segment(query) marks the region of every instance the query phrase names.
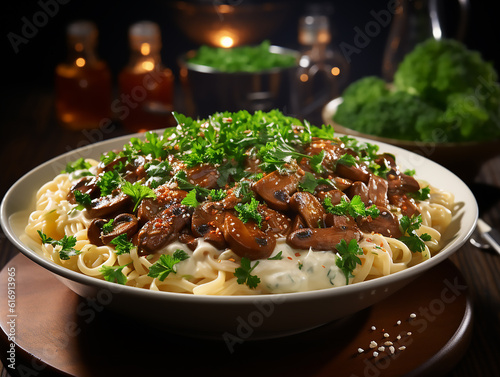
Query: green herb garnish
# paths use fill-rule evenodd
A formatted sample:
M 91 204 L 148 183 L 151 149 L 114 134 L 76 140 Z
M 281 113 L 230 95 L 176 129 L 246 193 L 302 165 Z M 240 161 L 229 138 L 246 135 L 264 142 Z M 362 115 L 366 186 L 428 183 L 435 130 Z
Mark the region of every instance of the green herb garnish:
M 238 218 L 245 223 L 251 220 L 256 222 L 260 228 L 262 224 L 262 215 L 258 211 L 258 206 L 261 204 L 253 197 L 250 202 L 246 203 L 238 203 L 235 207 L 235 209 L 238 213 Z
M 249 288 L 253 289 L 257 287 L 260 282 L 260 277 L 251 274 L 252 272 L 259 263 L 257 260 L 252 267 L 250 259 L 243 257 L 241 260 L 241 266 L 235 269 L 234 275 L 237 279 L 237 284 L 246 284 Z
M 341 269 L 344 274 L 346 278 L 346 284 L 350 283 L 349 282 L 349 278 L 352 277 L 352 273 L 358 264 L 361 264 L 361 260 L 359 259 L 358 255 L 363 255 L 363 251 L 354 238 L 348 244 L 343 238 L 340 243 L 335 246 L 338 252 L 336 262 L 337 267 Z
M 116 255 L 121 255 L 126 253 L 130 253 L 131 249 L 135 247 L 133 243 L 129 241 L 128 240 L 127 234 L 122 234 L 110 240 L 110 244 L 115 245 Z
M 50 244 L 55 247 L 60 247 L 59 252 L 59 258 L 62 260 L 69 260 L 70 257 L 78 255 L 81 252 L 73 248 L 75 247 L 77 241 L 75 236 L 69 236 L 65 235 L 61 240 L 55 240 L 45 234 L 41 231 L 37 230 L 43 244 Z
M 172 255 L 166 254 L 162 254 L 159 259 L 149 269 L 148 276 L 159 279 L 160 281 L 164 281 L 167 276 L 171 273 L 176 273 L 175 265 L 180 262 L 189 258 L 189 255 L 185 251 L 181 249 L 177 249 Z
M 111 266 L 103 265 L 103 266 L 99 268 L 99 272 L 102 274 L 104 279 L 109 282 L 125 285 L 127 281 L 127 277 L 124 275 L 122 271 L 127 265 L 117 266 Z
M 400 220 L 400 225 L 402 229 L 403 236 L 398 239 L 406 244 L 412 252 L 423 252 L 425 249 L 425 241 L 430 241 L 432 237 L 428 234 L 424 233 L 419 236 L 415 231 L 420 228 L 422 222 L 422 218 L 420 214 L 416 215 L 415 214 L 410 218 L 407 216 L 403 216 Z
M 348 215 L 354 218 L 361 216 L 363 217 L 368 216 L 375 218 L 379 216 L 380 212 L 375 204 L 367 208 L 361 199 L 360 195 L 354 195 L 350 202 L 344 198 L 346 197 L 341 197 L 341 204 L 333 205 L 329 196 L 324 199 L 324 208 L 329 212 L 336 215 Z
M 127 195 L 131 197 L 134 203 L 134 207 L 133 211 L 135 212 L 141 201 L 146 198 L 150 198 L 155 199 L 156 197 L 155 191 L 148 187 L 143 185 L 139 182 L 132 184 L 126 180 L 122 187 L 122 192 Z

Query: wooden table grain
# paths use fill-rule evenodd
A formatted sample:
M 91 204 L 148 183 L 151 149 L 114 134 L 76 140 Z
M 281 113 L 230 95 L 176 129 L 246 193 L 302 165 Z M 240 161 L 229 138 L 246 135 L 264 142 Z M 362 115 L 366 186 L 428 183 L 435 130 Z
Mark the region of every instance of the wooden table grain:
M 55 121 L 52 92 L 48 89 L 18 88 L 2 88 L 0 93 L 2 100 L 0 107 L 0 178 L 0 199 L 4 196 L 9 187 L 20 177 L 41 163 L 66 152 L 85 145 L 125 134 L 120 125 L 114 125 L 104 130 L 74 132 L 62 129 Z M 469 287 L 473 302 L 473 331 L 472 340 L 464 357 L 446 377 L 491 376 L 500 376 L 500 256 L 486 251 L 480 250 L 467 243 L 450 258 L 461 272 Z M 481 217 L 494 228 L 500 229 L 500 156 L 485 163 L 477 173 L 474 181 L 467 183 L 477 198 Z M 10 259 L 19 253 L 0 230 L 0 268 L 8 264 Z M 2 367 L 0 377 L 9 377 L 7 370 Z M 4 283 L 0 281 L 0 289 L 4 289 Z

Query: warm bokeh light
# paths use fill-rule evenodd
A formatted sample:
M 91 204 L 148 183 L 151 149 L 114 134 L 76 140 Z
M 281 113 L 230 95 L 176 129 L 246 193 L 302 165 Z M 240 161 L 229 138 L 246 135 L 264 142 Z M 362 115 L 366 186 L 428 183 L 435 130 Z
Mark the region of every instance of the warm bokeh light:
M 302 73 L 299 78 L 300 78 L 300 81 L 303 82 L 307 82 L 309 78 L 309 77 L 306 73 Z
M 233 47 L 234 43 L 234 39 L 232 37 L 225 35 L 227 36 L 222 36 L 220 39 L 220 43 L 221 47 L 226 48 L 228 48 Z
M 75 44 L 75 49 L 78 53 L 79 52 L 83 51 L 83 44 L 79 42 Z
M 154 63 L 151 61 L 143 61 L 141 65 L 144 70 L 148 71 L 152 71 L 154 68 Z
M 85 59 L 80 57 L 81 58 L 77 58 L 76 63 L 77 66 L 80 67 L 84 67 L 86 63 Z
M 142 43 L 140 48 L 141 54 L 145 56 L 150 54 L 150 52 L 151 48 L 149 43 Z
M 334 76 L 338 76 L 340 73 L 340 68 L 338 67 L 333 67 L 331 70 L 331 74 Z

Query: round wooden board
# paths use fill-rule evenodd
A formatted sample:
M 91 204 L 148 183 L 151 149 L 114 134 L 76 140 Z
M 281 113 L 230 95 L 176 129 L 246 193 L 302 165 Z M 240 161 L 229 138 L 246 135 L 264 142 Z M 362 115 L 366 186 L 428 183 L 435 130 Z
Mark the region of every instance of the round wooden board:
M 81 298 L 67 288 L 51 274 L 22 255 L 17 255 L 0 273 L 0 335 L 1 359 L 8 372 L 14 376 L 142 376 L 146 375 L 221 376 L 353 376 L 439 376 L 449 371 L 465 353 L 471 337 L 472 307 L 466 285 L 460 273 L 450 261 L 445 261 L 382 302 L 352 316 L 301 334 L 264 341 L 246 341 L 242 338 L 235 338 L 230 342 L 182 337 L 148 324 L 146 312 L 143 321 L 139 322 L 105 309 L 99 302 Z M 9 306 L 8 288 L 9 276 L 15 284 L 15 298 L 11 297 Z M 370 348 L 371 341 L 377 342 L 377 348 Z M 392 354 L 389 342 L 393 343 L 394 350 Z M 383 345 L 385 350 L 376 350 Z

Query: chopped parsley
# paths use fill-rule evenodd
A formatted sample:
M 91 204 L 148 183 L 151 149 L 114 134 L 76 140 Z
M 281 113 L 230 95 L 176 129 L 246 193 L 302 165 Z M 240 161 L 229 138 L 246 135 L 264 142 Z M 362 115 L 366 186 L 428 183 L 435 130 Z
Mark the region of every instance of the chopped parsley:
M 259 263 L 257 260 L 252 267 L 250 259 L 243 257 L 241 260 L 241 266 L 235 269 L 234 275 L 237 279 L 237 284 L 246 284 L 249 288 L 253 289 L 257 287 L 260 282 L 260 277 L 251 274 L 252 272 Z
M 267 258 L 269 260 L 281 260 L 283 259 L 282 252 L 283 251 L 279 251 L 275 256 Z
M 111 266 L 103 265 L 103 266 L 99 268 L 99 271 L 102 275 L 105 280 L 109 282 L 125 285 L 127 281 L 127 277 L 123 274 L 123 269 L 128 265 L 116 266 Z
M 419 235 L 415 231 L 420 228 L 422 222 L 422 218 L 420 214 L 417 215 L 413 215 L 410 219 L 408 216 L 403 216 L 400 220 L 400 225 L 402 229 L 403 236 L 398 239 L 406 244 L 412 252 L 423 252 L 425 249 L 425 241 L 431 241 L 431 236 L 426 233 Z
M 107 234 L 111 232 L 114 228 L 114 219 L 110 219 L 107 223 L 102 226 L 101 230 L 103 234 Z
M 91 205 L 92 200 L 89 194 L 85 193 L 82 193 L 82 192 L 78 190 L 74 190 L 73 193 L 75 198 L 75 202 L 79 204 L 73 209 L 78 210 L 82 210 Z
M 197 194 L 196 190 L 191 190 L 181 202 L 181 204 L 185 205 L 189 207 L 195 208 L 199 206 L 201 204 L 200 203 L 197 199 Z
M 167 276 L 171 273 L 176 273 L 175 265 L 180 262 L 189 258 L 189 255 L 185 251 L 181 249 L 177 249 L 172 255 L 168 254 L 162 254 L 158 260 L 149 268 L 148 276 L 159 279 L 160 281 L 164 281 Z
M 69 236 L 65 235 L 61 240 L 55 240 L 48 236 L 40 230 L 37 230 L 43 244 L 49 244 L 53 246 L 56 250 L 59 249 L 59 258 L 62 260 L 69 260 L 70 257 L 78 255 L 81 252 L 75 249 L 74 249 L 77 241 L 75 236 Z
M 376 205 L 373 205 L 367 208 L 361 199 L 360 195 L 355 195 L 350 201 L 346 200 L 344 196 L 341 199 L 341 204 L 333 205 L 329 196 L 324 199 L 324 208 L 329 212 L 336 215 L 348 215 L 354 218 L 361 216 L 363 217 L 368 216 L 375 218 L 379 216 L 380 212 Z
M 134 203 L 134 207 L 133 211 L 135 212 L 141 201 L 146 198 L 151 198 L 155 199 L 156 195 L 153 189 L 143 185 L 139 181 L 133 184 L 127 181 L 122 185 L 122 192 L 132 198 Z
M 217 189 L 219 190 L 213 189 L 211 191 L 210 189 L 209 197 L 211 201 L 220 201 L 224 199 L 227 195 L 225 190 L 221 189 Z
M 428 186 L 414 192 L 407 193 L 408 196 L 413 198 L 419 201 L 422 201 L 430 198 L 430 187 Z
M 62 171 L 62 173 L 71 173 L 75 171 L 82 170 L 88 170 L 92 165 L 83 158 L 80 158 L 75 161 L 67 164 L 65 170 Z
M 128 240 L 127 234 L 122 234 L 112 239 L 110 242 L 113 245 L 115 245 L 116 254 L 119 255 L 127 253 L 130 253 L 131 250 L 134 246 L 134 244 Z
M 122 179 L 120 175 L 117 170 L 111 170 L 107 171 L 100 176 L 96 184 L 100 188 L 101 196 L 106 196 L 111 194 L 115 190 L 119 187 L 122 182 Z
M 246 203 L 238 203 L 235 207 L 235 209 L 238 213 L 238 218 L 245 223 L 251 220 L 255 221 L 258 224 L 259 228 L 262 226 L 262 215 L 258 211 L 258 206 L 261 204 L 253 197 L 250 202 Z
M 346 284 L 350 283 L 349 282 L 349 278 L 352 277 L 352 273 L 358 264 L 361 264 L 361 260 L 359 259 L 358 255 L 363 255 L 363 251 L 355 239 L 352 239 L 348 245 L 344 238 L 341 242 L 336 245 L 337 253 L 336 265 L 341 269 L 344 274 L 346 278 Z

